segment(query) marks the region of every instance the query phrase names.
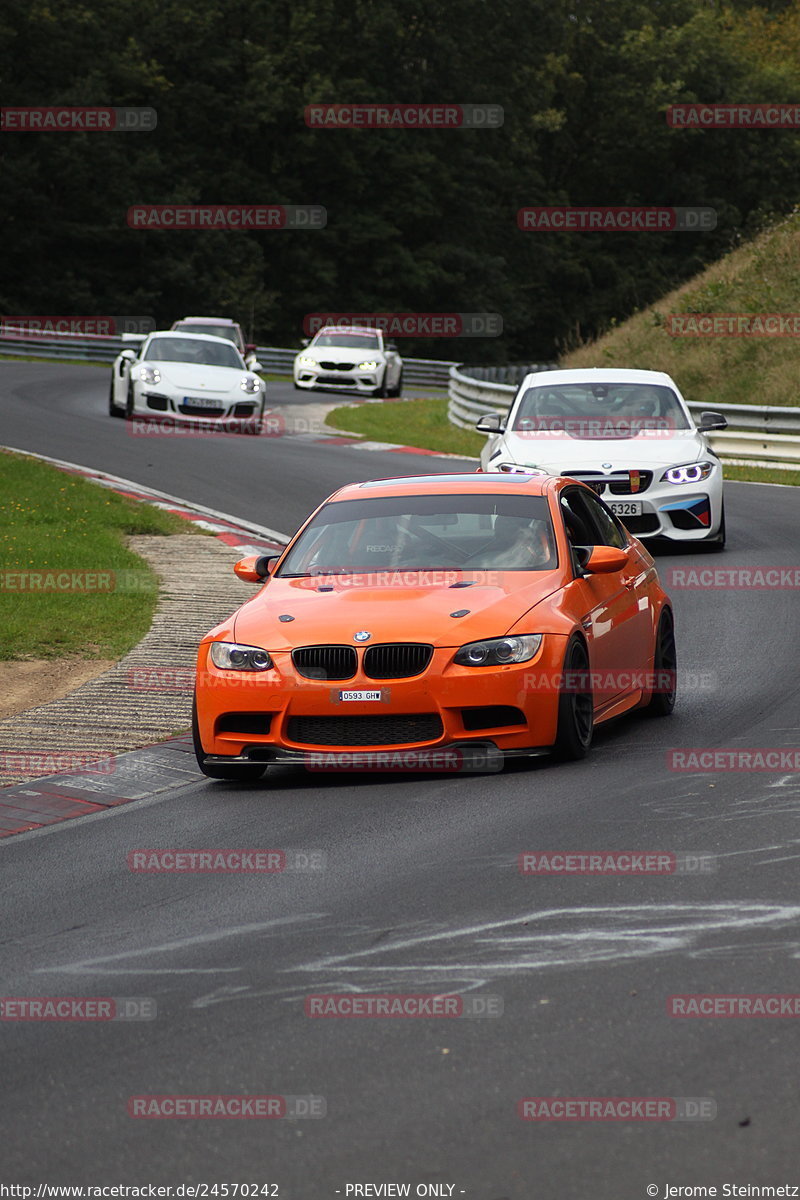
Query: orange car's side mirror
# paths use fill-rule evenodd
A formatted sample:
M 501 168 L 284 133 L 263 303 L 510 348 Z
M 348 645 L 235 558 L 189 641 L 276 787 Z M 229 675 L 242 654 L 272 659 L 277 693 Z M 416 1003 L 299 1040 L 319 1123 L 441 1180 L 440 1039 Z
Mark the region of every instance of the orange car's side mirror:
M 583 568 L 585 573 L 611 574 L 623 570 L 628 564 L 628 556 L 626 552 L 618 548 L 606 546 L 593 546 Z
M 258 583 L 268 578 L 274 568 L 279 556 L 248 556 L 236 562 L 233 568 L 235 574 L 240 580 L 250 583 Z

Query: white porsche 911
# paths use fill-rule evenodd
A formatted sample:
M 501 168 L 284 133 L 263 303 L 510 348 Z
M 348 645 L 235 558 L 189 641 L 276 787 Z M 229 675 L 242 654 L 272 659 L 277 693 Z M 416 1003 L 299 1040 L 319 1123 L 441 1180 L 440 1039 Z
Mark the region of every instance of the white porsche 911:
M 709 549 L 720 550 L 726 545 L 722 463 L 709 445 L 707 433 L 727 427 L 724 415 L 702 411 L 698 425 L 674 381 L 667 374 L 646 370 L 601 368 L 542 371 L 525 376 L 506 416 L 488 412 L 477 423 L 478 431 L 490 435 L 481 454 L 482 472 L 522 472 L 532 468 L 580 479 L 595 490 L 635 536 L 641 539 L 662 538 L 681 543 L 702 543 Z
M 109 398 L 109 415 L 116 417 L 202 422 L 241 432 L 262 433 L 267 387 L 256 371 L 261 365 L 254 363 L 255 370 L 248 370 L 240 352 L 229 339 L 208 335 L 159 331 L 149 335 L 138 350 L 124 349 L 113 362 Z
M 403 361 L 394 342 L 384 340 L 381 330 L 364 327 L 323 327 L 294 361 L 294 384 L 296 389 L 329 391 L 346 390 L 355 391 L 377 397 L 398 397 L 402 394 L 403 376 Z

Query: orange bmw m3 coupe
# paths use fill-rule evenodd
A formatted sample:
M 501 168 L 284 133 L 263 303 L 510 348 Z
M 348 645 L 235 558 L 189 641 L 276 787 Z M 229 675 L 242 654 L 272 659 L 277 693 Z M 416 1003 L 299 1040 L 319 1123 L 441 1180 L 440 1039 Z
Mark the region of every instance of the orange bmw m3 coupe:
M 649 553 L 590 488 L 573 479 L 542 474 L 483 473 L 405 477 L 352 484 L 339 489 L 312 514 L 280 556 L 244 558 L 233 567 L 240 579 L 263 586 L 229 618 L 210 632 L 199 646 L 193 729 L 198 764 L 212 778 L 248 780 L 260 777 L 271 763 L 293 762 L 319 769 L 498 769 L 506 757 L 554 753 L 566 759 L 585 756 L 596 725 L 637 707 L 666 716 L 675 703 L 676 649 L 673 612 Z

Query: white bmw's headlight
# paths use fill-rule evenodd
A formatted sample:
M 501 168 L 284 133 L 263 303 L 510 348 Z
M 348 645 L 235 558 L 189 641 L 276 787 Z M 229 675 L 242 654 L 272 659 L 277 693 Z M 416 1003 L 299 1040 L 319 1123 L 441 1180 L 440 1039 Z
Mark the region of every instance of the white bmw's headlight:
M 314 368 L 318 365 L 316 360 L 308 356 L 302 355 L 297 358 L 297 365 L 300 367 L 309 367 Z
M 487 639 L 463 645 L 455 655 L 454 662 L 460 665 L 476 667 L 493 666 L 526 662 L 534 656 L 541 645 L 542 634 L 532 635 L 511 635 L 504 637 Z
M 661 481 L 673 484 L 696 484 L 707 478 L 714 468 L 714 463 L 705 461 L 681 465 L 669 468 L 661 475 Z
M 368 360 L 358 364 L 358 370 L 375 370 L 382 364 L 375 360 Z
M 250 394 L 256 394 L 260 389 L 260 381 L 258 378 L 251 376 L 243 376 L 240 383 L 240 386 L 242 390 Z
M 530 466 L 508 462 L 501 462 L 498 466 L 491 469 L 504 473 L 533 475 L 536 474 L 544 474 L 545 472 L 534 466 Z
M 225 642 L 215 642 L 211 644 L 210 654 L 211 660 L 217 668 L 225 670 L 252 671 L 261 671 L 269 669 L 274 665 L 270 656 L 267 651 L 261 648 Z
M 159 383 L 161 379 L 160 371 L 156 368 L 148 365 L 143 365 L 139 371 L 139 377 L 142 382 L 149 385 L 154 385 Z

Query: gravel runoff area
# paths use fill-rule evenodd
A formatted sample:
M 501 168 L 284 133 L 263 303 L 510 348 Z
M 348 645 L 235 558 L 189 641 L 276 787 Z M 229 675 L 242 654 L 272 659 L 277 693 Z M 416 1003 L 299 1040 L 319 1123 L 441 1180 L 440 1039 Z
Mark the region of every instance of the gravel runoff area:
M 63 697 L 0 721 L 0 787 L 71 769 L 79 771 L 81 762 L 97 760 L 162 741 L 190 726 L 193 678 L 197 646 L 203 635 L 248 599 L 256 589 L 237 579 L 231 570 L 238 553 L 215 538 L 181 534 L 170 536 L 138 536 L 129 538 L 127 543 L 151 565 L 160 579 L 159 600 L 151 629 L 138 645 L 108 671 Z

